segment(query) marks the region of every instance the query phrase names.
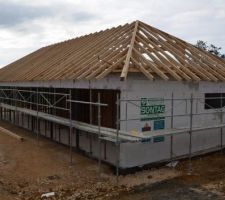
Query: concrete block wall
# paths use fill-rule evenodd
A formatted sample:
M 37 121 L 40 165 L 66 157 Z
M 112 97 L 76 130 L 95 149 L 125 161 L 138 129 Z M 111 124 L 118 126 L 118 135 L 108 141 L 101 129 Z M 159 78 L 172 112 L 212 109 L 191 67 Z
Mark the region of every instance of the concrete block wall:
M 85 88 L 108 89 L 117 89 L 121 90 L 121 99 L 140 99 L 141 97 L 166 99 L 171 98 L 173 93 L 174 99 L 183 98 L 190 98 L 192 93 L 194 98 L 204 98 L 205 93 L 225 93 L 225 83 L 202 82 L 198 83 L 189 82 L 191 83 L 184 82 L 156 80 L 152 81 L 147 80 L 143 75 L 133 74 L 129 74 L 127 81 L 121 82 L 118 77 L 111 75 L 104 79 L 99 81 L 64 81 L 21 83 L 16 83 L 17 86 L 28 86 L 47 87 L 54 86 L 64 88 Z M 120 144 L 120 168 L 126 168 L 135 167 L 171 159 L 171 136 L 165 136 L 163 141 L 155 142 L 152 139 L 150 142 L 124 143 Z M 196 154 L 221 148 L 221 128 L 213 129 L 196 132 L 192 134 L 192 142 L 191 153 Z M 121 121 L 120 126 L 121 130 L 126 130 L 135 133 L 135 131 L 141 131 L 145 122 L 150 123 L 152 127 L 152 122 L 140 121 L 140 102 L 134 102 L 137 106 L 122 101 L 120 111 L 121 119 L 129 119 L 136 118 L 139 120 Z M 190 102 L 180 101 L 174 100 L 174 115 L 179 114 L 187 114 L 187 116 L 174 117 L 173 128 L 186 128 L 190 126 Z M 173 136 L 172 156 L 173 158 L 189 156 L 189 152 L 190 136 L 188 132 L 182 134 Z M 98 158 L 98 143 L 97 136 L 82 132 L 79 132 L 79 148 L 92 156 Z M 214 125 L 221 123 L 219 114 L 214 114 L 193 116 L 193 127 L 200 127 Z M 116 161 L 116 146 L 111 142 L 107 141 L 102 143 L 102 159 L 110 163 L 115 165 Z M 56 125 L 53 129 L 53 140 L 68 145 L 69 137 L 69 129 L 65 127 Z M 204 103 L 193 102 L 193 113 L 208 113 L 212 111 L 204 109 Z M 45 132 L 45 122 L 41 119 L 41 134 L 50 137 L 49 127 Z M 165 115 L 171 115 L 171 101 L 164 101 L 166 111 Z M 171 129 L 171 118 L 165 118 L 165 129 Z M 24 120 L 23 127 L 31 130 L 31 120 Z M 72 144 L 76 148 L 76 131 L 74 131 Z M 223 128 L 222 133 L 222 145 L 225 145 L 225 134 Z M 2 113 L 5 119 L 11 119 L 7 111 Z M 7 86 L 11 84 L 12 87 L 14 83 L 1 83 Z M 225 114 L 223 114 L 223 124 L 225 121 Z M 18 123 L 21 125 L 21 121 Z M 92 151 L 90 148 L 92 145 Z
M 139 100 L 142 98 L 150 98 L 167 99 L 171 99 L 173 94 L 174 101 L 173 109 L 174 115 L 178 115 L 183 114 L 187 116 L 180 116 L 174 117 L 173 124 L 174 128 L 181 128 L 190 126 L 190 100 L 175 100 L 178 99 L 186 99 L 191 97 L 191 94 L 193 94 L 193 98 L 203 98 L 200 100 L 193 100 L 193 113 L 212 113 L 212 110 L 206 110 L 204 107 L 204 101 L 205 93 L 213 93 L 217 92 L 221 93 L 225 93 L 225 84 L 219 83 L 204 82 L 196 83 L 191 83 L 172 81 L 166 81 L 158 80 L 151 82 L 143 78 L 139 77 L 129 81 L 129 79 L 127 80 L 126 87 L 121 92 L 121 99 L 131 99 Z M 141 122 L 140 107 L 140 101 L 134 101 L 130 103 L 123 101 L 121 104 L 121 119 L 139 119 L 137 120 L 130 120 L 121 122 L 121 129 L 129 131 L 135 130 L 140 132 L 144 122 Z M 220 114 L 216 113 L 212 114 L 208 114 L 193 116 L 193 127 L 198 127 L 214 125 L 220 123 Z M 172 104 L 171 100 L 164 100 L 166 111 L 164 115 L 171 115 Z M 165 129 L 171 128 L 171 118 L 165 118 Z M 225 114 L 223 114 L 223 119 L 225 119 Z M 215 87 L 218 89 L 215 91 Z
M 192 94 L 194 98 L 202 98 L 202 100 L 193 100 L 193 113 L 209 113 L 207 114 L 193 116 L 193 127 L 205 127 L 220 124 L 221 122 L 220 114 L 216 113 L 212 114 L 212 110 L 206 110 L 205 108 L 204 101 L 205 93 L 225 93 L 225 84 L 223 83 L 202 82 L 198 83 L 188 83 L 184 82 L 155 80 L 153 83 L 141 76 L 133 77 L 127 80 L 126 87 L 121 90 L 121 99 L 139 100 L 142 98 L 151 98 L 168 99 L 172 98 L 172 92 L 174 99 L 181 99 L 190 98 Z M 158 162 L 171 160 L 171 136 L 164 136 L 164 140 L 156 143 L 152 140 L 148 142 L 141 143 L 127 143 L 121 144 L 120 150 L 120 166 L 123 168 L 128 168 Z M 221 128 L 216 128 L 194 132 L 192 134 L 191 154 L 193 155 L 217 150 L 221 148 L 225 145 L 225 132 L 223 127 L 221 134 Z M 152 120 L 141 121 L 140 108 L 140 101 L 134 101 L 130 103 L 122 101 L 121 106 L 121 119 L 139 119 L 137 120 L 121 121 L 121 129 L 129 131 L 138 134 L 137 132 L 141 132 L 145 122 L 150 124 L 153 130 L 154 129 Z M 186 128 L 190 127 L 190 101 L 178 100 L 174 100 L 173 111 L 174 115 L 186 114 L 186 116 L 173 117 L 173 128 Z M 190 134 L 188 132 L 173 136 L 172 154 L 172 158 L 188 157 L 190 149 Z M 164 101 L 166 111 L 163 116 L 171 115 L 171 101 Z M 171 129 L 171 118 L 165 118 L 165 129 Z M 223 112 L 223 123 L 225 123 L 225 115 Z

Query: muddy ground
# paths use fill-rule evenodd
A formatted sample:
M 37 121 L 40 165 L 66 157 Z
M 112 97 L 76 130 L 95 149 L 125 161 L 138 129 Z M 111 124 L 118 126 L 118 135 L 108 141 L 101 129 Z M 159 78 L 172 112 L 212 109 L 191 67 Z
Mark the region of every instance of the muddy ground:
M 55 192 L 54 197 L 47 199 L 61 199 L 65 200 L 84 199 L 95 199 L 148 200 L 162 200 L 166 199 L 171 200 L 186 200 L 191 199 L 198 200 L 225 199 L 225 155 L 219 152 L 209 155 L 196 158 L 192 160 L 192 172 L 190 176 L 189 161 L 185 161 L 179 162 L 175 168 L 170 168 L 164 166 L 157 168 L 141 171 L 134 174 L 119 177 L 119 183 L 117 186 L 115 177 L 112 173 L 111 167 L 103 164 L 101 170 L 101 177 L 99 180 L 97 162 L 89 158 L 73 152 L 73 166 L 69 162 L 69 148 L 55 143 L 41 137 L 38 144 L 35 136 L 28 131 L 14 126 L 5 122 L 0 122 L 0 126 L 4 127 L 25 138 L 24 142 L 19 141 L 1 132 L 0 133 L 0 200 L 26 200 L 41 199 L 42 194 L 50 192 Z

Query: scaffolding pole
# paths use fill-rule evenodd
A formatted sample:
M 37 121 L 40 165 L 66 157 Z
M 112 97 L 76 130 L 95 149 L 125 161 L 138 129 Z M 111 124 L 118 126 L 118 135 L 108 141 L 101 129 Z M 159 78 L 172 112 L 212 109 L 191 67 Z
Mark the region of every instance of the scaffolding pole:
M 37 87 L 37 95 L 36 93 L 37 97 L 37 100 L 36 98 L 37 103 L 36 107 L 37 111 L 37 139 L 39 145 L 39 130 L 40 132 L 39 128 L 40 130 L 39 125 L 39 91 Z
M 191 174 L 192 172 L 192 161 L 191 163 L 192 155 L 192 134 L 193 118 L 193 94 L 191 94 L 190 103 L 190 127 L 189 134 L 190 138 L 189 145 L 189 172 L 187 173 Z
M 98 175 L 100 181 L 101 175 L 101 97 L 99 91 L 98 94 Z
M 219 112 L 220 116 L 220 122 L 222 125 L 223 121 L 223 100 L 222 102 L 223 98 L 221 93 L 220 98 L 221 96 L 220 101 L 220 114 Z M 223 129 L 221 126 L 220 131 L 221 148 L 221 153 L 223 153 Z
M 73 102 L 69 101 L 69 110 L 70 124 L 70 129 L 69 127 L 70 131 L 70 137 L 69 135 L 70 141 L 69 140 L 70 149 L 70 163 L 72 166 L 72 161 L 73 163 L 72 158 L 72 129 L 73 131 L 72 124 L 72 103 Z M 72 98 L 72 92 L 70 88 L 69 93 L 69 97 L 71 101 Z
M 173 129 L 173 121 L 174 119 L 173 120 L 174 110 L 174 103 L 173 99 L 174 99 L 173 93 L 172 91 L 171 100 L 171 129 Z M 170 158 L 172 162 L 173 156 L 173 136 L 171 133 L 170 140 Z
M 89 116 L 90 124 L 92 124 L 92 120 L 93 122 L 92 117 L 92 104 L 90 104 L 89 107 L 90 113 L 89 111 Z M 92 156 L 92 142 L 93 138 L 91 134 L 90 136 L 90 153 Z M 89 101 L 92 102 L 92 90 L 90 86 L 89 99 Z
M 116 109 L 116 150 L 117 154 L 116 167 L 116 182 L 118 186 L 119 178 L 119 166 L 120 154 L 119 150 L 120 151 L 119 134 L 119 130 L 120 126 L 119 128 L 120 123 L 119 125 L 120 119 L 119 119 L 120 103 L 119 94 L 117 93 Z
M 55 107 L 57 103 L 56 102 L 56 97 L 55 93 L 56 91 L 54 86 L 53 91 L 54 92 L 53 99 L 53 105 L 52 103 L 53 107 L 53 115 L 57 116 L 56 115 L 56 108 Z M 57 142 L 57 140 L 56 131 L 57 133 L 56 129 L 56 125 L 54 122 L 53 127 L 53 137 Z

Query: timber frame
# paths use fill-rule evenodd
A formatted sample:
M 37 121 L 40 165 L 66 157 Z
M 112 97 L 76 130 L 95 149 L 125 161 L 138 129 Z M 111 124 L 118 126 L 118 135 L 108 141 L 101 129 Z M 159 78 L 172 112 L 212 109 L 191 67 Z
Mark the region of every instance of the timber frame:
M 188 81 L 225 81 L 225 61 L 205 51 L 201 50 L 186 42 L 144 23 L 140 21 L 136 21 L 129 24 L 86 35 L 70 40 L 48 46 L 40 49 L 8 65 L 0 70 L 0 81 L 4 82 L 25 81 L 39 81 L 62 80 L 88 80 L 101 79 L 112 73 L 120 73 L 120 78 L 122 81 L 127 79 L 129 73 L 143 73 L 150 81 L 159 78 L 165 80 Z

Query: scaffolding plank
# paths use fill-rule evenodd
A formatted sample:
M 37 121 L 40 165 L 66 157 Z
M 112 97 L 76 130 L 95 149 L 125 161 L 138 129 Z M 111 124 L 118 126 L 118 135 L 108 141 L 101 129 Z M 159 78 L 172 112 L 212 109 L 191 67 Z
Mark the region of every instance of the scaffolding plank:
M 40 119 L 44 119 L 52 122 L 66 126 L 68 126 L 72 125 L 72 127 L 80 130 L 95 134 L 98 134 L 99 132 L 98 126 L 88 124 L 88 123 L 81 122 L 73 120 L 71 123 L 70 119 L 65 118 L 56 116 L 49 114 L 41 112 L 38 112 L 38 116 Z M 25 108 L 22 108 L 9 105 L 8 104 L 0 103 L 0 107 L 2 107 L 11 110 L 15 110 L 35 117 L 37 116 L 37 111 Z M 124 140 L 132 142 L 139 141 L 141 138 L 137 136 L 133 136 L 127 132 L 126 134 L 124 131 L 120 131 L 119 134 L 119 136 L 120 140 Z M 108 136 L 106 137 L 116 138 L 116 130 L 114 129 L 103 127 L 101 127 L 100 132 L 102 136 Z
M 1 132 L 8 135 L 9 136 L 21 141 L 25 140 L 24 139 L 24 138 L 6 129 L 2 127 L 0 127 L 0 132 Z

